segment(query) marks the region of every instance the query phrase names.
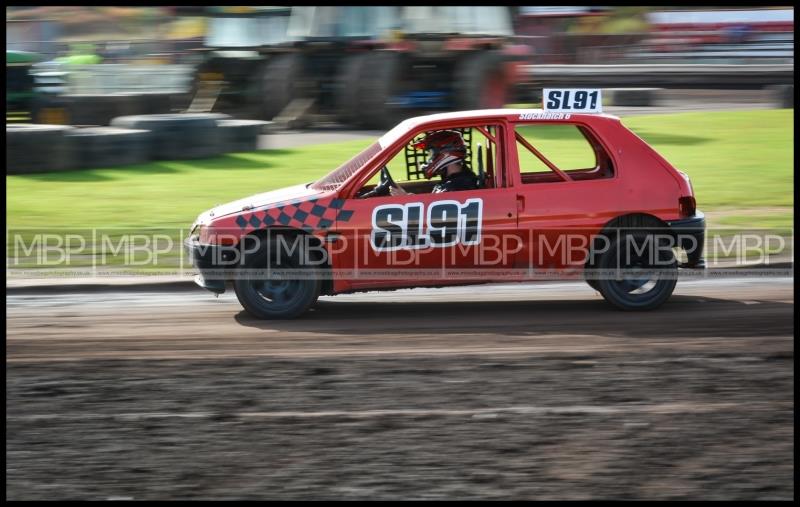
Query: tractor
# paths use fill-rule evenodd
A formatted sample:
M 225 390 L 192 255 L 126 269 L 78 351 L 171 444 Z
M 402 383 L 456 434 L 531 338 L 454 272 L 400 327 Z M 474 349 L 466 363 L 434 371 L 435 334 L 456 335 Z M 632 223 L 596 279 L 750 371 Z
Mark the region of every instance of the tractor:
M 42 60 L 41 56 L 32 52 L 7 50 L 7 123 L 18 122 L 32 122 L 36 98 L 35 83 L 31 70 L 34 64 Z
M 239 7 L 206 7 L 207 27 L 201 63 L 196 68 L 191 94 L 194 98 L 189 111 L 226 111 L 242 117 L 263 118 L 273 118 L 284 106 L 283 101 L 271 91 L 276 86 L 275 77 L 280 73 L 280 69 L 270 65 L 276 55 L 291 49 L 286 34 L 291 7 Z
M 230 44 L 234 33 L 244 38 L 242 29 L 218 30 L 216 24 L 242 22 L 242 13 L 212 20 L 207 42 L 221 58 L 210 59 L 198 74 L 208 81 L 224 82 L 222 90 L 235 88 L 249 111 L 260 119 L 286 120 L 298 124 L 330 120 L 363 128 L 382 129 L 395 124 L 398 120 L 428 112 L 504 107 L 518 80 L 520 66 L 528 60 L 529 46 L 514 44 L 510 7 L 448 6 L 429 7 L 417 6 L 303 6 L 292 8 L 285 25 L 273 22 L 270 42 L 256 48 L 252 39 L 223 50 L 223 42 Z M 238 72 L 232 60 L 227 71 L 213 71 L 210 62 L 219 62 L 223 56 L 236 61 Z M 278 11 L 261 10 L 259 15 L 275 17 Z

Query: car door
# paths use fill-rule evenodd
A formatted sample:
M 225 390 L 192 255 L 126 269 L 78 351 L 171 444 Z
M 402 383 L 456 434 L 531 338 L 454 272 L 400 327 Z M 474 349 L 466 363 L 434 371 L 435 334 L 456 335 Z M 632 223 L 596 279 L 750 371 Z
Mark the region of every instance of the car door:
M 495 145 L 492 155 L 497 177 L 492 178 L 491 188 L 440 193 L 423 193 L 362 199 L 351 197 L 344 199 L 343 207 L 353 212 L 336 224 L 337 241 L 330 247 L 335 267 L 348 281 L 337 286 L 353 289 L 437 285 L 482 282 L 512 266 L 519 244 L 517 234 L 517 213 L 514 189 L 506 185 L 503 147 L 498 151 Z M 501 143 L 502 135 L 495 138 Z
M 516 123 L 510 140 L 514 140 L 517 149 L 512 151 L 515 184 L 519 213 L 519 232 L 523 240 L 523 248 L 518 252 L 514 267 L 541 270 L 555 270 L 563 274 L 565 269 L 582 268 L 591 239 L 617 212 L 619 205 L 616 168 L 612 158 L 596 136 L 585 126 L 554 122 L 544 123 Z

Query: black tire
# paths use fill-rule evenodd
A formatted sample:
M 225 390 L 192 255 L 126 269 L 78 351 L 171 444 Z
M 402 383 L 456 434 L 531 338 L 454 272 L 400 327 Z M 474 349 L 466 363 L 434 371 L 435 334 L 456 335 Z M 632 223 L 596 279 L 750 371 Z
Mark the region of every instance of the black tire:
M 136 130 L 151 130 L 152 147 L 151 156 L 153 160 L 169 160 L 207 158 L 219 155 L 223 148 L 216 121 L 230 119 L 229 115 L 217 113 L 184 113 L 180 114 L 140 115 L 119 117 L 112 120 L 111 126 Z
M 659 232 L 644 232 L 621 231 L 618 235 L 613 235 L 610 239 L 610 247 L 600 255 L 597 264 L 601 274 L 595 281 L 603 298 L 619 309 L 627 311 L 641 311 L 652 310 L 662 305 L 673 294 L 677 281 L 677 260 L 672 250 L 665 248 L 654 250 Z M 638 268 L 651 271 L 650 276 L 637 276 L 631 271 Z M 619 276 L 607 276 L 612 272 L 619 269 Z M 643 248 L 639 255 L 636 251 L 639 247 Z M 651 264 L 650 259 L 659 261 Z
M 253 107 L 261 107 L 263 120 L 271 120 L 276 116 L 294 99 L 298 96 L 298 82 L 302 76 L 302 58 L 295 54 L 283 54 L 275 57 L 268 62 L 263 72 L 261 95 L 260 101 Z
M 223 145 L 223 153 L 254 151 L 258 149 L 258 140 L 264 127 L 271 122 L 255 120 L 219 120 L 218 127 Z
M 505 60 L 498 51 L 482 51 L 465 57 L 457 64 L 454 74 L 453 91 L 456 108 L 460 110 L 489 109 L 502 108 L 509 97 L 510 90 L 503 66 Z
M 358 116 L 357 122 L 361 127 L 371 129 L 384 129 L 393 127 L 397 122 L 399 115 L 398 108 L 390 104 L 390 100 L 395 93 L 402 64 L 402 55 L 392 51 L 374 51 L 366 54 L 362 76 L 357 109 Z
M 346 58 L 343 63 L 336 78 L 335 102 L 336 114 L 338 120 L 346 124 L 357 124 L 359 118 L 362 113 L 359 109 L 360 94 L 363 89 L 363 81 L 367 67 L 365 65 L 368 59 L 369 53 L 359 53 Z
M 234 279 L 234 288 L 238 301 L 250 315 L 260 319 L 294 319 L 309 309 L 317 300 L 321 291 L 322 281 L 317 277 L 306 280 L 285 280 L 281 281 L 260 279 Z M 306 254 L 295 248 L 290 255 L 277 255 L 277 242 L 262 240 L 258 249 L 243 262 L 246 269 L 265 269 L 268 264 L 274 268 L 282 268 L 301 269 L 306 263 L 300 261 L 306 259 Z
M 76 169 L 94 168 L 101 168 L 143 163 L 149 160 L 150 131 L 144 130 L 134 130 L 109 127 L 93 127 L 73 130 L 66 135 L 71 138 L 70 145 L 74 165 Z
M 7 174 L 24 174 L 59 171 L 72 168 L 73 165 L 69 145 L 70 140 L 65 134 L 71 131 L 74 127 L 58 125 L 19 124 L 6 124 Z

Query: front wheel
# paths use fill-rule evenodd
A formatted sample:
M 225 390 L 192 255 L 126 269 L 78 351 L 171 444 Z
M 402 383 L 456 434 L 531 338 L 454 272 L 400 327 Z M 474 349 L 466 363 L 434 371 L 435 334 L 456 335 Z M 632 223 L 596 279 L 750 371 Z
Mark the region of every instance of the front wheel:
M 612 238 L 609 249 L 600 256 L 597 266 L 600 270 L 600 278 L 593 280 L 604 299 L 618 308 L 627 311 L 638 311 L 651 310 L 659 307 L 672 295 L 677 282 L 677 261 L 671 246 L 656 234 L 621 232 L 616 238 Z
M 259 319 L 293 319 L 304 313 L 316 302 L 321 290 L 321 281 L 318 276 L 308 277 L 295 274 L 308 267 L 307 256 L 300 247 L 288 252 L 278 250 L 278 242 L 261 240 L 261 245 L 245 262 L 246 272 L 234 281 L 234 289 L 239 302 L 248 313 Z M 296 273 L 279 277 L 256 272 L 274 269 L 278 274 L 286 268 Z

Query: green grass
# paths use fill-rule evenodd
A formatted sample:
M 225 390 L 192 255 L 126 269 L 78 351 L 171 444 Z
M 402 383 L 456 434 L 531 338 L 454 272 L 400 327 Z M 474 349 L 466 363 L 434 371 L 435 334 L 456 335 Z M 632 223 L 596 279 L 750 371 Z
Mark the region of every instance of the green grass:
M 216 205 L 256 193 L 314 180 L 336 167 L 372 142 L 366 139 L 292 149 L 233 154 L 200 161 L 166 161 L 109 169 L 97 169 L 44 174 L 7 176 L 7 220 L 9 229 L 46 229 L 56 233 L 71 228 L 116 228 L 121 232 L 188 227 L 199 213 Z M 700 209 L 711 211 L 729 209 L 770 207 L 765 212 L 726 216 L 724 224 L 746 227 L 790 226 L 793 201 L 793 110 L 747 111 L 643 116 L 624 118 L 622 122 L 643 138 L 676 167 L 691 176 Z M 578 153 L 571 139 L 556 133 L 540 136 L 541 149 L 568 163 Z
M 56 230 L 66 227 L 113 227 L 134 229 L 138 227 L 184 227 L 191 224 L 199 213 L 216 205 L 257 193 L 315 180 L 351 157 L 369 144 L 368 139 L 287 150 L 273 150 L 233 154 L 197 161 L 166 161 L 107 169 L 96 169 L 44 174 L 7 176 L 7 212 L 9 228 L 37 228 L 46 227 Z
M 793 176 L 794 152 L 793 109 L 768 110 L 704 113 L 688 113 L 671 115 L 631 117 L 623 119 L 623 123 L 649 143 L 674 166 L 691 177 L 699 207 L 711 209 L 725 208 L 776 207 L 793 207 Z
M 734 214 L 727 216 L 722 216 L 715 220 L 716 225 L 726 228 L 732 228 L 738 230 L 744 230 L 751 227 L 767 229 L 774 231 L 778 231 L 783 234 L 789 234 L 793 228 L 793 210 L 787 210 L 785 211 L 777 211 L 770 213 L 760 213 Z

